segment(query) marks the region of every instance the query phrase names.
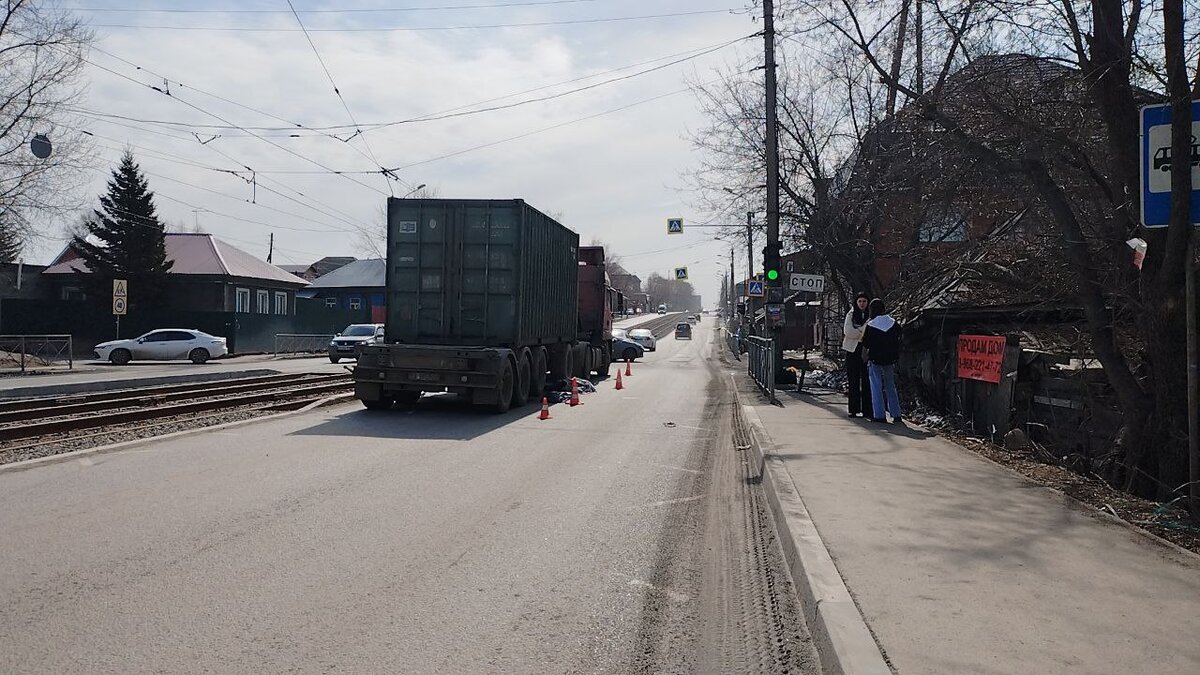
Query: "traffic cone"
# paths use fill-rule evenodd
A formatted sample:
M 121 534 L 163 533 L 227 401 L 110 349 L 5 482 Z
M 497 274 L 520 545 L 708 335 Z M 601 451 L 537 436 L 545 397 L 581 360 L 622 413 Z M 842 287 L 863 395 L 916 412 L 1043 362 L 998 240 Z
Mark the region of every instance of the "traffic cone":
M 543 396 L 542 406 L 541 411 L 538 418 L 540 420 L 546 420 L 551 418 L 549 411 L 548 404 L 548 398 Z
M 615 388 L 617 390 L 621 390 L 624 388 L 622 380 L 622 375 L 620 369 L 618 369 L 617 374 Z
M 569 406 L 573 407 L 581 404 L 578 391 L 577 378 L 572 377 L 571 384 L 571 397 L 569 402 Z
M 631 365 L 631 360 L 627 358 L 626 363 L 626 368 L 625 375 L 628 376 L 632 376 Z

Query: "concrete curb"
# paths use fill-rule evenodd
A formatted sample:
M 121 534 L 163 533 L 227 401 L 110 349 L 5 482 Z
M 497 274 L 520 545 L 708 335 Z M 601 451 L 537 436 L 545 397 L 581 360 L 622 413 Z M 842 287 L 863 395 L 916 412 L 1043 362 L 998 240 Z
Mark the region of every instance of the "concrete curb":
M 280 420 L 288 417 L 300 415 L 321 407 L 349 402 L 350 398 L 344 401 L 337 396 L 332 396 L 296 410 L 209 426 L 194 428 L 166 434 L 63 453 L 5 464 L 0 464 L 0 474 L 29 470 L 40 467 L 82 459 L 92 455 L 106 454 L 130 449 L 156 442 L 176 439 L 201 433 L 228 429 L 263 422 Z
M 0 394 L 0 400 L 13 400 L 27 398 L 58 396 L 64 397 L 97 392 L 163 385 L 212 383 L 246 377 L 257 377 L 281 374 L 279 371 L 267 368 L 258 368 L 236 371 L 223 371 L 137 378 L 103 380 L 52 385 L 11 388 Z
M 791 576 L 800 594 L 807 622 L 820 656 L 824 672 L 839 675 L 891 675 L 892 671 L 849 592 L 813 522 L 786 467 L 777 456 L 776 447 L 752 406 L 739 405 L 750 427 L 751 450 L 762 468 L 762 484 L 772 509 L 776 528 Z

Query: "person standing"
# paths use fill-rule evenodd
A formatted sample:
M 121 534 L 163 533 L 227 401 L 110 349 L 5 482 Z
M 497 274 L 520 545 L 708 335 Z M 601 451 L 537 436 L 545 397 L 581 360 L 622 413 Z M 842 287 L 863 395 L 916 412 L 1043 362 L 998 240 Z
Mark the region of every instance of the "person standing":
M 885 313 L 885 305 L 882 299 L 876 298 L 869 303 L 869 319 L 864 332 L 862 342 L 868 360 L 873 416 L 873 421 L 886 422 L 885 411 L 891 413 L 894 424 L 900 424 L 902 415 L 895 382 L 895 366 L 899 358 L 901 335 L 901 328 L 895 320 Z
M 844 337 L 842 347 L 845 354 L 846 367 L 849 389 L 848 416 L 852 418 L 860 414 L 867 416 L 872 415 L 871 392 L 867 364 L 863 358 L 863 347 L 861 343 L 868 319 L 868 306 L 870 298 L 866 293 L 861 292 L 856 295 L 852 309 L 847 313 L 844 324 Z

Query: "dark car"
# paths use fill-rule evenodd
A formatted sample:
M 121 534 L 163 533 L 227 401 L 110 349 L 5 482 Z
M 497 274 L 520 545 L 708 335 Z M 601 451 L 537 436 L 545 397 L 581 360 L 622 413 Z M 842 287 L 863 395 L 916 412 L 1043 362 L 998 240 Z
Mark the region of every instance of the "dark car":
M 631 361 L 644 356 L 645 352 L 644 348 L 640 345 L 623 337 L 614 336 L 612 346 L 614 360 L 619 361 Z
M 692 339 L 692 327 L 690 323 L 686 322 L 679 322 L 675 328 L 675 339 Z

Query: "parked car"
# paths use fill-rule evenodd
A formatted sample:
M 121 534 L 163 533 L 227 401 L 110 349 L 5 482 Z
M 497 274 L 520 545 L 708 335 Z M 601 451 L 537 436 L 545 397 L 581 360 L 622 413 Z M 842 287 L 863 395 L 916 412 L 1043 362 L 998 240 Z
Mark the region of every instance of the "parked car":
M 675 339 L 685 339 L 692 340 L 692 327 L 690 323 L 686 322 L 681 322 L 676 325 L 674 335 Z
M 689 315 L 686 317 L 688 324 L 695 324 L 699 322 L 699 317 L 696 315 Z
M 360 346 L 372 345 L 382 341 L 384 337 L 384 324 L 352 324 L 336 336 L 330 343 L 328 349 L 329 361 L 336 364 L 343 358 L 357 358 L 357 351 Z
M 613 328 L 611 332 L 613 337 L 614 338 L 627 339 L 627 330 L 622 328 Z
M 94 348 L 94 358 L 108 361 L 114 364 L 123 365 L 133 360 L 178 360 L 187 359 L 197 364 L 201 364 L 212 358 L 222 357 L 228 354 L 226 338 L 213 336 L 195 329 L 162 329 L 149 332 L 135 339 L 115 340 L 98 344 Z
M 644 350 L 652 352 L 656 351 L 656 340 L 652 332 L 647 329 L 635 329 L 629 331 L 627 337 L 630 340 L 640 345 Z
M 624 337 L 618 337 L 614 334 L 613 343 L 613 358 L 618 361 L 630 361 L 644 357 L 645 351 L 641 345 Z

